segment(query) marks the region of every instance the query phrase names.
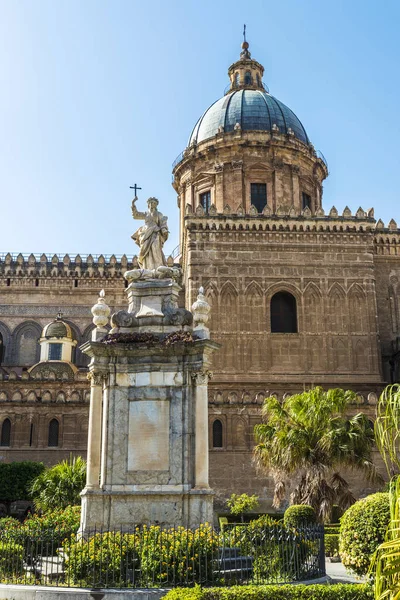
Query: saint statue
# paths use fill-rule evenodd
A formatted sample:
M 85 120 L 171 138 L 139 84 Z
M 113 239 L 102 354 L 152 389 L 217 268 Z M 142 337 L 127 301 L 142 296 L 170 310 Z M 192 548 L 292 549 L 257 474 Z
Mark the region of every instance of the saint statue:
M 147 200 L 148 208 L 146 212 L 139 212 L 136 207 L 137 195 L 132 202 L 132 215 L 134 219 L 143 219 L 145 222 L 131 237 L 138 245 L 140 249 L 138 260 L 140 268 L 146 270 L 154 270 L 162 266 L 166 266 L 167 264 L 162 248 L 169 235 L 167 223 L 167 217 L 162 215 L 157 208 L 159 203 L 157 199 L 152 197 Z

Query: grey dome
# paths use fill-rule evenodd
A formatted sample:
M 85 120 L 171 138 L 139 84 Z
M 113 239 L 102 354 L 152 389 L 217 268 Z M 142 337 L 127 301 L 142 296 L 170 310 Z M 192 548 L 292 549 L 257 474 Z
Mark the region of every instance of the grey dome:
M 271 131 L 275 124 L 281 133 L 288 134 L 290 128 L 295 137 L 306 144 L 311 143 L 302 124 L 295 114 L 284 104 L 266 92 L 259 90 L 242 89 L 228 94 L 210 106 L 196 124 L 190 137 L 189 144 L 199 143 L 217 134 L 220 127 L 226 132 L 233 131 L 237 122 L 243 131 Z

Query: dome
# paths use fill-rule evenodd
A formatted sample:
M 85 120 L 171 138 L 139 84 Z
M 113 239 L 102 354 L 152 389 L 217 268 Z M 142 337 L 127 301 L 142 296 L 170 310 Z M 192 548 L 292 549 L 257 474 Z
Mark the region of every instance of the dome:
M 302 124 L 295 114 L 285 105 L 267 92 L 259 89 L 242 89 L 236 91 L 232 91 L 209 107 L 195 125 L 189 140 L 189 145 L 202 142 L 222 131 L 227 132 L 232 132 L 238 122 L 242 131 L 276 131 L 276 126 L 282 134 L 291 134 L 305 144 L 311 143 Z
M 73 340 L 74 338 L 70 325 L 62 320 L 59 316 L 53 321 L 45 326 L 42 332 L 42 338 L 68 338 Z

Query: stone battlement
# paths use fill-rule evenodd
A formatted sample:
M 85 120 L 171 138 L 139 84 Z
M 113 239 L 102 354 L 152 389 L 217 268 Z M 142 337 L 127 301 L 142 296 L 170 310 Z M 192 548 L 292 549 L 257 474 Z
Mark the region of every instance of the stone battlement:
M 83 255 L 79 254 L 72 258 L 67 253 L 63 256 L 55 254 L 47 254 L 0 253 L 0 276 L 8 277 L 17 276 L 40 277 L 62 277 L 117 278 L 122 277 L 126 270 L 138 268 L 137 255 L 128 258 L 127 255 Z M 169 266 L 174 265 L 174 260 L 171 255 L 167 260 Z

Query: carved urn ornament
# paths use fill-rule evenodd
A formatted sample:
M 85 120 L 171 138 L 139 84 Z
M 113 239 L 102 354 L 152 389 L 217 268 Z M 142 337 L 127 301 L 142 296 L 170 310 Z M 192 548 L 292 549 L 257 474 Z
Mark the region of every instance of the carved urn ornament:
M 100 292 L 98 300 L 96 304 L 92 307 L 91 311 L 93 315 L 93 323 L 99 328 L 104 328 L 108 323 L 110 312 L 111 312 L 109 307 L 105 301 L 105 292 L 103 288 Z

